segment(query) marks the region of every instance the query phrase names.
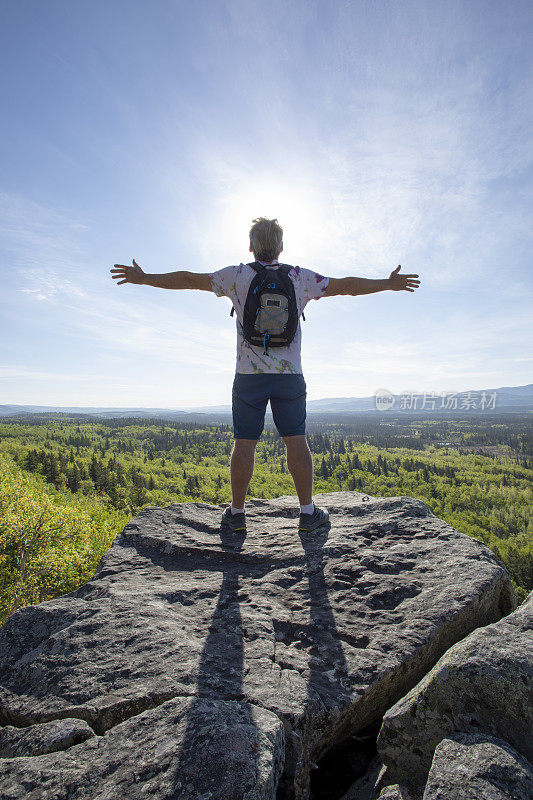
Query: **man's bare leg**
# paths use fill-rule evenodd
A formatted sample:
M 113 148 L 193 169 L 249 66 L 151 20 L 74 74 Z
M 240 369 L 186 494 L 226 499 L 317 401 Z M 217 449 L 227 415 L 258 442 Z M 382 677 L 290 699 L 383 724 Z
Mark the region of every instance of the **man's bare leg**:
M 231 456 L 230 468 L 232 495 L 232 506 L 237 509 L 244 508 L 246 494 L 253 474 L 254 466 L 254 457 L 256 445 L 258 440 L 246 439 L 235 439 L 234 445 Z
M 293 479 L 301 507 L 312 503 L 313 476 L 313 465 L 311 453 L 305 435 L 299 435 L 297 436 L 283 437 L 287 450 L 287 465 Z

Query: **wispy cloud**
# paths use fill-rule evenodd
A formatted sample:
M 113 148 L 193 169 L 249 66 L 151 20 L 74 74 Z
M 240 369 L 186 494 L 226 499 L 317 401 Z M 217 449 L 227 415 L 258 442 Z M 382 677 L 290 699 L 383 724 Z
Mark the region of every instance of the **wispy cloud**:
M 84 297 L 84 292 L 77 286 L 69 280 L 59 274 L 56 269 L 51 269 L 46 271 L 42 269 L 23 269 L 19 271 L 23 287 L 19 290 L 34 297 L 39 300 L 51 300 L 61 295 L 80 297 Z
M 498 280 L 503 294 L 516 297 L 526 288 L 513 252 L 530 234 L 530 216 L 519 195 L 498 196 L 499 184 L 516 179 L 530 161 L 533 88 L 525 75 L 517 74 L 512 84 L 495 91 L 506 58 L 497 46 L 488 58 L 475 14 L 451 12 L 407 4 L 400 10 L 391 6 L 365 14 L 351 3 L 336 6 L 327 17 L 333 39 L 316 36 L 319 9 L 313 4 L 283 10 L 283 28 L 291 34 L 291 50 L 284 49 L 268 66 L 269 82 L 262 92 L 247 96 L 250 133 L 258 145 L 246 148 L 232 137 L 214 141 L 208 132 L 197 137 L 196 160 L 202 185 L 206 186 L 210 226 L 195 227 L 196 208 L 191 211 L 192 232 L 203 238 L 204 253 L 234 253 L 253 215 L 276 215 L 286 227 L 286 253 L 338 275 L 354 271 L 374 277 L 402 262 L 424 270 L 424 281 L 439 289 L 474 286 L 480 280 Z M 231 4 L 237 35 L 258 46 L 265 33 L 250 14 L 239 15 L 240 2 Z M 306 64 L 305 78 L 289 68 L 288 60 Z M 510 44 L 519 34 L 507 27 L 500 35 Z M 390 59 L 382 47 L 386 31 L 391 38 Z M 239 73 L 235 80 L 244 85 L 247 76 Z M 301 97 L 305 90 L 309 103 L 304 106 Z M 503 271 L 501 259 L 504 252 L 508 256 Z M 282 26 L 277 16 L 270 24 Z M 311 36 L 313 59 L 308 56 Z
M 2 237 L 2 245 L 11 268 L 56 269 L 65 270 L 80 260 L 83 254 L 83 239 L 89 229 L 88 225 L 77 218 L 77 213 L 71 210 L 59 210 L 44 206 L 19 194 L 0 190 L 0 233 Z

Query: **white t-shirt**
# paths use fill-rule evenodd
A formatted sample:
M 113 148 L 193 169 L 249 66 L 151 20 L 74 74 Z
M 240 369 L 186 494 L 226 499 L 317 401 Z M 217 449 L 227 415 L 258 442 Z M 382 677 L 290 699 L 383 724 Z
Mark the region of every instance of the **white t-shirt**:
M 254 346 L 245 340 L 242 329 L 244 308 L 249 286 L 256 273 L 248 264 L 241 263 L 237 266 L 229 266 L 209 274 L 213 290 L 217 297 L 225 296 L 230 298 L 235 309 L 237 336 L 236 372 L 242 374 L 267 373 L 283 373 L 302 374 L 301 355 L 301 331 L 300 320 L 293 340 L 288 346 L 269 348 L 267 354 L 263 354 L 263 348 Z M 311 270 L 294 266 L 288 274 L 293 281 L 299 318 L 309 300 L 322 298 L 330 279 Z M 267 265 L 276 268 L 280 263 L 276 260 Z

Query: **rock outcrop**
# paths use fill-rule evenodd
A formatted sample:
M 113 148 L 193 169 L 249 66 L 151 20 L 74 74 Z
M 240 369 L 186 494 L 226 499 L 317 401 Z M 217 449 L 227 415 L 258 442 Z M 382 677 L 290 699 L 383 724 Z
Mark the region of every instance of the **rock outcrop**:
M 481 735 L 506 742 L 528 762 L 533 764 L 533 592 L 525 602 L 512 613 L 500 621 L 479 628 L 449 649 L 426 676 L 385 714 L 377 742 L 380 755 L 387 768 L 387 776 L 422 792 L 430 768 L 434 772 L 437 746 L 444 740 L 457 734 Z M 441 754 L 455 750 L 451 743 Z M 482 748 L 480 744 L 477 750 L 493 752 L 494 748 Z M 455 745 L 455 749 L 467 752 L 468 748 Z
M 0 722 L 8 739 L 14 727 L 26 731 L 36 750 L 13 757 L 8 750 L 0 762 L 0 794 L 14 800 L 92 798 L 238 800 L 339 797 L 366 768 L 372 755 L 362 746 L 346 786 L 326 789 L 323 779 L 326 762 L 350 740 L 355 748 L 379 728 L 383 715 L 420 681 L 451 646 L 481 626 L 496 622 L 516 608 L 516 600 L 505 568 L 484 544 L 460 533 L 434 515 L 422 501 L 407 497 L 374 498 L 351 492 L 316 496 L 317 502 L 330 508 L 331 529 L 300 537 L 297 527 L 297 505 L 294 497 L 249 501 L 247 538 L 220 531 L 221 506 L 193 502 L 145 510 L 129 523 L 104 555 L 93 578 L 77 590 L 54 600 L 16 610 L 0 631 Z M 77 721 L 89 737 L 83 742 L 49 731 L 64 750 L 43 751 L 37 728 Z
M 20 728 L 8 725 L 0 727 L 0 758 L 41 755 L 47 753 L 64 750 L 95 735 L 91 727 L 83 720 L 66 718 Z
M 531 800 L 533 796 L 533 773 L 530 763 L 506 742 L 492 737 L 472 734 L 458 734 L 453 737 L 444 739 L 437 745 L 422 800 L 510 800 Z
M 242 702 L 176 697 L 115 726 L 102 736 L 95 736 L 62 752 L 36 758 L 9 758 L 4 761 L 0 779 L 0 796 L 4 799 L 12 798 L 68 800 L 107 799 L 184 798 L 244 798 L 251 800 L 272 800 L 281 775 L 285 750 L 283 724 L 277 716 L 256 706 Z

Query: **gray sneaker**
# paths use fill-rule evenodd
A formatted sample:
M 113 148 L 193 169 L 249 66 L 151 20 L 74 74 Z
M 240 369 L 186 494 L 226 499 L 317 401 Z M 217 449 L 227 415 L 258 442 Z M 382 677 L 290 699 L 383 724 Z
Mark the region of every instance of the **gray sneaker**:
M 246 531 L 246 522 L 245 513 L 231 514 L 231 507 L 227 507 L 223 513 L 221 523 L 221 525 L 229 528 L 234 531 Z
M 299 524 L 299 530 L 303 532 L 308 532 L 329 524 L 329 513 L 327 509 L 322 507 L 317 507 L 315 505 L 313 513 L 311 514 L 300 513 Z

